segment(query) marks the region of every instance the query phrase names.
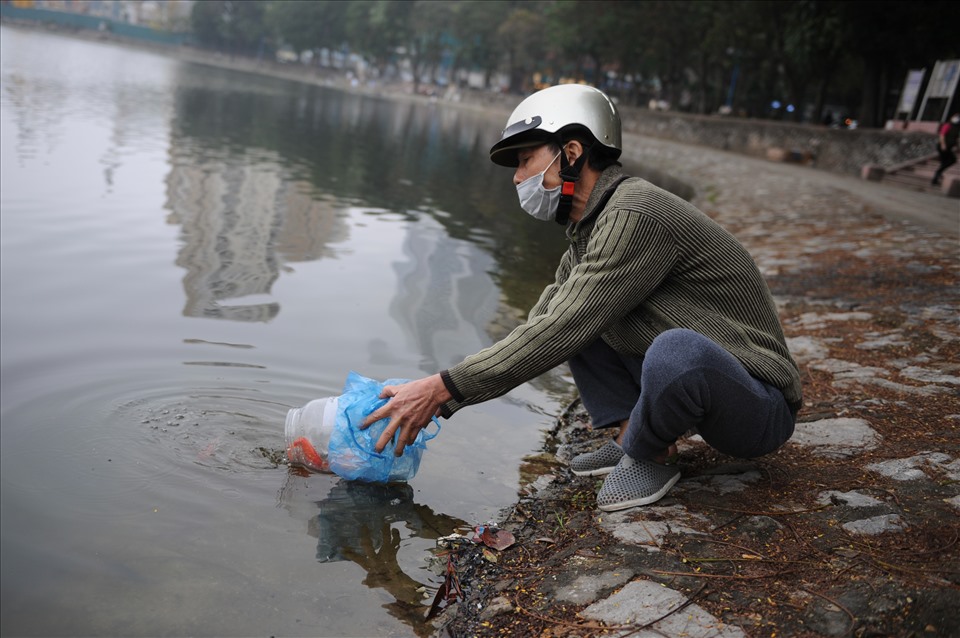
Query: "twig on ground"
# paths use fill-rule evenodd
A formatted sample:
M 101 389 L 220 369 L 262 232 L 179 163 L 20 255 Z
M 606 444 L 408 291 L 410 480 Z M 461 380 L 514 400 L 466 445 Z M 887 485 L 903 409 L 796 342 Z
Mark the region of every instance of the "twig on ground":
M 856 624 L 856 617 L 844 606 L 832 598 L 820 593 L 801 586 L 801 589 L 806 592 L 817 596 L 827 601 L 846 613 L 850 620 L 850 624 L 846 631 L 841 635 L 845 637 L 851 635 Z
M 514 602 L 515 610 L 543 622 L 581 629 L 604 631 L 617 630 L 630 630 L 630 633 L 623 635 L 629 635 L 643 630 L 652 629 L 652 626 L 694 603 L 695 599 L 707 588 L 705 583 L 696 592 L 675 608 L 670 610 L 659 617 L 642 625 L 611 625 L 581 622 L 574 622 L 548 617 L 523 607 L 515 595 Z
M 651 570 L 651 573 L 662 575 L 681 576 L 699 578 L 712 578 L 735 581 L 742 581 L 772 578 L 798 573 L 799 570 L 787 570 L 776 573 L 752 576 L 746 576 L 689 572 L 679 572 L 659 570 Z

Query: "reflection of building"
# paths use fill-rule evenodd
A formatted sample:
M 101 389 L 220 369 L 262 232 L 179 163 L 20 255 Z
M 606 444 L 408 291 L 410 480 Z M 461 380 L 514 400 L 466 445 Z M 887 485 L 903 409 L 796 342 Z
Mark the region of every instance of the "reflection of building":
M 183 243 L 175 263 L 187 270 L 184 286 L 187 299 L 183 314 L 189 316 L 223 318 L 242 321 L 268 321 L 277 315 L 280 305 L 270 301 L 228 305 L 222 302 L 268 294 L 279 273 L 280 252 L 291 260 L 304 261 L 327 256 L 329 243 L 346 238 L 346 227 L 335 215 L 332 207 L 303 193 L 306 189 L 286 180 L 278 162 L 260 160 L 255 162 L 240 158 L 234 163 L 217 160 L 191 158 L 182 164 L 175 160 L 167 179 L 167 208 L 171 211 L 168 221 L 182 225 Z
M 330 197 L 321 198 L 308 196 L 303 192 L 307 190 L 306 185 L 295 183 L 285 190 L 280 204 L 284 212 L 283 223 L 275 244 L 276 249 L 287 261 L 296 262 L 311 261 L 334 255 L 330 245 L 344 241 L 348 238 L 347 226 L 338 214 Z
M 489 255 L 467 243 L 451 239 L 440 226 L 431 220 L 423 219 L 417 225 L 409 227 L 402 249 L 407 260 L 394 264 L 398 277 L 398 290 L 390 305 L 390 314 L 413 340 L 412 349 L 422 354 L 421 369 L 430 374 L 458 362 L 465 356 L 489 344 L 489 339 L 482 329 L 495 314 L 498 300 L 495 287 L 489 275 L 494 266 Z

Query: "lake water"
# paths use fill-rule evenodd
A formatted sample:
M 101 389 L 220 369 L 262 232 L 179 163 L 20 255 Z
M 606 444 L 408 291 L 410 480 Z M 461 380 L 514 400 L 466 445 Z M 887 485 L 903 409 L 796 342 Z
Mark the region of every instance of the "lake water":
M 2 408 L 0 551 L 4 635 L 422 635 L 427 595 L 441 582 L 426 564 L 437 536 L 492 519 L 516 498 L 521 460 L 541 446 L 542 433 L 570 398 L 570 383 L 560 370 L 494 401 L 459 412 L 430 444 L 418 474 L 407 487 L 372 487 L 297 472 L 270 460 L 282 448 L 286 410 L 339 391 L 350 369 L 372 378 L 412 378 L 439 371 L 505 334 L 535 301 L 565 245 L 561 228 L 536 222 L 520 212 L 508 170 L 491 165 L 486 155 L 503 117 L 365 96 L 198 65 L 110 44 L 3 28 L 0 39 L 2 180 L 0 208 Z

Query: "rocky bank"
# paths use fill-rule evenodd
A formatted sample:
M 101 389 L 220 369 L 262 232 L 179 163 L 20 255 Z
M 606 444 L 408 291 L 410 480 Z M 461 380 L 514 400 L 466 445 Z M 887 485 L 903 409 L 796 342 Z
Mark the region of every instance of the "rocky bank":
M 597 511 L 594 500 L 600 479 L 574 477 L 565 464 L 573 455 L 600 446 L 603 436 L 589 429 L 588 417 L 576 401 L 559 419 L 542 454 L 530 459 L 522 474 L 535 478 L 498 524 L 517 538 L 515 545 L 485 558 L 479 546 L 456 555 L 463 598 L 434 621 L 439 636 L 539 635 L 544 636 L 960 636 L 960 291 L 957 278 L 960 205 L 932 195 L 894 191 L 884 185 L 846 180 L 809 168 L 779 165 L 703 148 L 630 136 L 629 159 L 695 188 L 694 202 L 738 237 L 752 253 L 778 302 L 789 345 L 803 372 L 805 402 L 793 440 L 776 453 L 749 462 L 717 454 L 696 437 L 680 441 L 682 479 L 666 497 L 655 505 L 610 514 Z

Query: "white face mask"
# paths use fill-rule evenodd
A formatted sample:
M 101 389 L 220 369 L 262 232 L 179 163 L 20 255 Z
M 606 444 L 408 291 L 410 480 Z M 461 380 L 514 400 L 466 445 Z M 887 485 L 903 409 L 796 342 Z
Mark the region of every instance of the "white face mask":
M 526 179 L 516 186 L 521 207 L 534 218 L 543 221 L 550 221 L 555 219 L 560 197 L 561 186 L 546 190 L 543 185 L 543 179 L 546 171 L 560 155 L 559 151 L 543 171 Z

